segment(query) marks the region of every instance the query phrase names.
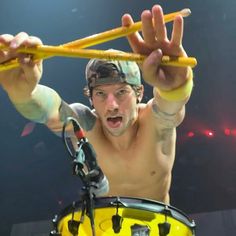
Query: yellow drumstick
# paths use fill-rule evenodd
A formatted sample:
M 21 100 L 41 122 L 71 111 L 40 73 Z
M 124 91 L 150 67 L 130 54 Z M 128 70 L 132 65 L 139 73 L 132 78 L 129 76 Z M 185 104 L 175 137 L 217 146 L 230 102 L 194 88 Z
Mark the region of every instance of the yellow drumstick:
M 92 46 L 116 39 L 122 37 L 126 36 L 137 31 L 141 30 L 142 25 L 141 21 L 135 23 L 128 27 L 120 27 L 110 30 L 97 34 L 92 35 L 84 38 L 73 41 L 59 46 L 67 47 L 71 47 L 84 48 Z M 167 23 L 174 20 L 174 18 L 178 15 L 185 17 L 189 16 L 191 13 L 190 9 L 186 8 L 179 11 L 164 15 L 164 19 L 165 23 Z M 0 45 L 0 49 L 6 48 L 6 46 L 2 45 Z
M 83 48 L 96 45 L 101 43 L 122 37 L 130 34 L 140 30 L 142 26 L 141 21 L 140 21 L 133 24 L 129 27 L 121 27 L 104 32 L 80 39 L 56 47 L 61 51 L 59 52 L 62 53 L 63 49 L 70 48 Z M 35 59 L 45 59 L 54 56 L 54 53 L 49 52 L 45 49 L 43 54 L 39 50 L 42 46 L 37 46 L 39 47 L 31 48 L 30 53 L 35 54 Z M 191 12 L 190 9 L 183 9 L 183 10 L 176 12 L 171 13 L 164 16 L 164 20 L 166 23 L 172 21 L 177 15 L 181 15 L 184 17 L 188 16 Z M 7 70 L 15 68 L 19 66 L 19 64 L 16 59 L 0 65 L 0 71 Z M 170 60 L 169 62 L 165 62 L 166 64 L 170 63 L 171 66 L 174 61 L 175 66 L 184 66 L 179 64 L 183 60 Z M 7 46 L 3 45 L 0 45 L 0 49 L 6 49 L 7 51 Z M 26 52 L 26 48 L 23 49 L 18 49 L 22 52 Z M 196 59 L 193 58 L 195 61 L 192 65 L 196 64 Z M 64 53 L 69 57 L 68 52 Z M 94 56 L 94 53 L 89 55 Z M 86 57 L 82 56 L 80 53 L 80 57 Z M 87 59 L 91 57 L 86 56 Z M 122 60 L 123 56 L 119 59 Z M 85 53 L 86 52 L 81 52 L 82 54 Z M 46 48 L 50 46 L 45 46 Z M 103 53 L 106 51 L 102 51 Z M 73 52 L 73 56 L 75 56 L 74 54 Z M 63 56 L 62 54 L 59 56 Z
M 74 49 L 46 46 L 45 45 L 37 48 L 37 51 L 43 53 L 44 56 L 47 57 L 47 54 L 50 55 L 68 57 L 92 58 L 106 59 L 115 60 L 123 60 L 130 61 L 143 62 L 146 56 L 138 54 L 113 51 L 107 51 L 91 49 Z M 193 57 L 175 57 L 167 56 L 163 55 L 161 65 L 172 66 L 185 67 L 189 66 L 193 68 L 197 65 L 197 60 Z M 0 71 L 9 70 L 15 68 L 17 61 L 15 59 L 15 63 L 9 62 L 0 65 Z M 21 52 L 28 53 L 33 53 L 36 49 L 32 48 L 23 48 L 18 50 Z
M 42 46 L 38 46 L 35 48 L 20 48 L 18 52 L 22 52 L 32 54 L 36 51 L 41 54 L 47 56 L 47 54 L 57 56 L 70 57 L 93 58 L 105 59 L 116 60 L 122 60 L 131 61 L 142 62 L 145 58 L 146 56 L 138 54 L 133 53 L 129 53 L 109 50 L 105 51 L 104 50 L 86 49 L 64 48 L 65 47 L 48 46 L 44 45 Z M 185 67 L 188 66 L 195 67 L 197 63 L 196 59 L 192 57 L 177 57 L 163 56 L 162 59 L 162 65 L 181 66 Z
M 92 35 L 78 40 L 73 41 L 63 45 L 61 46 L 70 47 L 85 48 L 99 44 L 109 41 L 126 36 L 135 32 L 141 30 L 142 25 L 141 21 L 135 23 L 128 27 L 120 27 L 110 30 L 97 34 Z M 190 9 L 185 8 L 180 11 L 179 11 L 164 15 L 164 19 L 165 23 L 167 23 L 173 21 L 176 16 L 179 15 L 186 17 L 190 15 L 191 13 Z

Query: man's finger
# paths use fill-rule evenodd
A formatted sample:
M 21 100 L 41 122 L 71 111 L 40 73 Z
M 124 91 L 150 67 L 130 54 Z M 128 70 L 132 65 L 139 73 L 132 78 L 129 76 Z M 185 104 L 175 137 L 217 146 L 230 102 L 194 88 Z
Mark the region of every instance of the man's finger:
M 133 51 L 136 52 L 140 53 L 140 50 L 141 46 L 140 46 L 143 41 L 143 40 L 141 36 L 138 32 L 136 32 L 127 36 L 128 41 Z M 134 24 L 134 22 L 132 18 L 129 14 L 125 14 L 122 18 L 122 26 L 127 27 L 132 26 L 130 25 Z

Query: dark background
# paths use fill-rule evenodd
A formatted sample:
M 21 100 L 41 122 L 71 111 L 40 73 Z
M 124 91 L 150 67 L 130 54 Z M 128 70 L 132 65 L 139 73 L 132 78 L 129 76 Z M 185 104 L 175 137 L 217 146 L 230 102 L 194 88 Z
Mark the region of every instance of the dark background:
M 235 42 L 236 38 L 236 1 L 232 0 L 225 1 L 219 0 L 178 1 L 174 0 L 147 1 L 139 0 L 98 0 L 60 0 L 22 0 L 18 1 L 10 0 L 2 0 L 0 7 L 0 34 L 6 33 L 15 34 L 21 31 L 40 37 L 45 44 L 52 45 L 61 44 L 120 26 L 120 17 L 127 12 L 131 13 L 136 21 L 140 20 L 139 16 L 142 11 L 157 3 L 163 6 L 165 14 L 185 8 L 192 9 L 192 15 L 185 19 L 185 27 L 184 46 L 189 55 L 197 58 L 198 66 L 194 69 L 195 85 L 191 99 L 187 105 L 186 119 L 178 129 L 178 135 L 176 161 L 174 166 L 171 193 L 172 205 L 189 214 L 218 211 L 236 208 L 236 139 L 235 135 L 236 123 L 236 82 L 234 73 L 236 58 Z M 67 205 L 78 198 L 80 187 L 80 180 L 72 176 L 70 161 L 61 139 L 57 137 L 42 125 L 30 123 L 18 114 L 10 103 L 4 91 L 0 88 L 0 132 L 1 136 L 0 147 L 0 235 L 9 235 L 13 224 L 50 219 Z M 82 96 L 82 89 L 85 84 L 84 77 L 84 70 L 87 60 L 83 59 L 53 58 L 44 62 L 44 74 L 41 83 L 54 88 L 69 103 L 78 101 L 88 104 L 87 99 Z M 125 38 L 98 45 L 93 48 L 102 49 L 113 48 L 126 51 L 131 51 Z M 34 129 L 27 135 L 21 135 L 26 124 Z M 146 86 L 145 100 L 151 97 L 151 88 Z M 204 134 L 210 129 L 214 135 L 210 137 Z M 194 137 L 187 137 L 190 131 L 194 133 Z

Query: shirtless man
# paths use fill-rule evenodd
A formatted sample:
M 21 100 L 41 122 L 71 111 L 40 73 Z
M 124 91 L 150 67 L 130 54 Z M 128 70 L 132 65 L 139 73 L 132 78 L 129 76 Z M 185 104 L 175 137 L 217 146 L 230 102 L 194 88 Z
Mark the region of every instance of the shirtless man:
M 91 60 L 87 65 L 86 74 L 88 85 L 87 91 L 94 109 L 92 110 L 86 106 L 78 103 L 67 105 L 54 90 L 39 84 L 42 73 L 42 62 L 33 62 L 32 57 L 25 54 L 17 54 L 16 49 L 22 45 L 31 46 L 42 44 L 40 39 L 22 32 L 14 36 L 6 34 L 0 36 L 0 43 L 9 46 L 9 51 L 0 51 L 0 64 L 12 58 L 17 57 L 22 65 L 18 68 L 0 73 L 0 82 L 16 109 L 25 117 L 31 120 L 45 124 L 54 132 L 61 132 L 66 117 L 73 116 L 79 121 L 89 141 L 95 148 L 99 165 L 109 180 L 110 188 L 108 195 L 119 196 L 127 196 L 153 199 L 166 203 L 170 203 L 169 192 L 171 181 L 171 174 L 175 157 L 176 127 L 182 122 L 185 112 L 185 105 L 191 93 L 192 85 L 192 72 L 191 68 L 160 66 L 162 55 L 187 56 L 182 46 L 183 28 L 183 18 L 179 16 L 175 18 L 171 38 L 168 39 L 164 22 L 162 8 L 156 4 L 152 9 L 143 11 L 141 15 L 142 25 L 142 37 L 138 32 L 128 36 L 128 40 L 134 52 L 147 55 L 146 59 L 140 67 L 143 79 L 154 88 L 154 97 L 145 104 L 140 103 L 143 95 L 143 87 L 140 81 L 139 70 L 134 62 L 122 62 Z M 125 14 L 122 18 L 122 25 L 127 26 L 133 24 L 132 16 Z

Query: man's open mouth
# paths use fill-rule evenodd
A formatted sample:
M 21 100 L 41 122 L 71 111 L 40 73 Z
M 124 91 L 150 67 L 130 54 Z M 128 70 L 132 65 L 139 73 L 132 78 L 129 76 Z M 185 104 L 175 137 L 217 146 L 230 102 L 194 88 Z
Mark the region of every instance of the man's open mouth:
M 113 128 L 116 128 L 120 126 L 122 122 L 122 117 L 120 116 L 116 116 L 118 117 L 111 117 L 107 118 L 107 122 L 109 126 L 109 127 Z

